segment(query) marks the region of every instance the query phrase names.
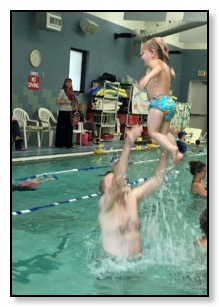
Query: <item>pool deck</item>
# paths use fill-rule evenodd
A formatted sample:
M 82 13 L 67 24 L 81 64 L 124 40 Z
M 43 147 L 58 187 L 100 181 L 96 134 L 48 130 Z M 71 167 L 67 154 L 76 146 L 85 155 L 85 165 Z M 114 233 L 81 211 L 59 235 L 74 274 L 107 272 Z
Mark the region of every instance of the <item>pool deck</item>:
M 41 148 L 33 145 L 28 146 L 27 151 L 18 151 L 14 149 L 14 146 L 12 146 L 12 163 L 42 160 L 50 159 L 55 158 L 64 158 L 78 156 L 88 155 L 95 154 L 94 152 L 99 146 L 92 143 L 88 143 L 90 144 L 86 146 L 80 145 L 74 145 L 74 147 L 69 149 L 65 149 L 53 147 L 48 146 L 43 144 Z M 119 140 L 121 141 L 101 142 L 101 146 L 103 153 L 116 152 L 121 151 L 123 146 L 124 140 Z
M 15 150 L 12 144 L 12 163 L 26 162 L 30 162 L 40 160 L 44 160 L 56 158 L 65 158 L 77 156 L 82 156 L 96 154 L 94 150 L 97 150 L 98 146 L 90 142 L 87 146 L 79 145 L 74 145 L 74 147 L 69 149 L 64 149 L 53 147 L 48 146 L 43 144 L 41 148 L 33 145 L 28 146 L 27 151 L 19 151 Z M 102 153 L 122 152 L 121 151 L 123 147 L 124 140 L 118 140 L 120 141 L 101 142 Z M 136 150 L 136 144 L 132 149 L 132 150 Z M 202 142 L 206 144 L 206 141 Z

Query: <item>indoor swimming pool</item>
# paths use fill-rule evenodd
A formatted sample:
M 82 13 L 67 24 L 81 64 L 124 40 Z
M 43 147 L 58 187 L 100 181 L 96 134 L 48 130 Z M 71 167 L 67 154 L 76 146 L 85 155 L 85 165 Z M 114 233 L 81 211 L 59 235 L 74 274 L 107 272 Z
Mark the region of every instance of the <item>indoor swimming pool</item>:
M 111 160 L 114 154 L 94 155 L 39 162 L 14 164 L 12 168 L 12 184 L 31 178 L 51 177 L 55 179 L 41 184 L 33 191 L 12 191 L 11 243 L 12 253 L 12 267 L 11 296 L 41 295 L 48 296 L 131 296 L 135 295 L 144 296 L 207 296 L 208 291 L 207 276 L 207 256 L 196 252 L 193 243 L 201 233 L 199 226 L 199 215 L 206 208 L 207 200 L 201 199 L 195 200 L 190 193 L 190 188 L 192 177 L 187 166 L 190 160 L 199 160 L 207 163 L 207 150 L 193 154 L 187 154 L 176 168 L 167 176 L 165 183 L 139 205 L 139 214 L 141 221 L 141 231 L 143 247 L 143 255 L 131 261 L 111 258 L 104 255 L 100 245 L 100 232 L 98 220 L 99 181 L 106 172 L 111 169 Z M 129 181 L 135 183 L 141 178 L 147 178 L 151 177 L 158 161 L 159 149 L 131 151 L 128 172 Z

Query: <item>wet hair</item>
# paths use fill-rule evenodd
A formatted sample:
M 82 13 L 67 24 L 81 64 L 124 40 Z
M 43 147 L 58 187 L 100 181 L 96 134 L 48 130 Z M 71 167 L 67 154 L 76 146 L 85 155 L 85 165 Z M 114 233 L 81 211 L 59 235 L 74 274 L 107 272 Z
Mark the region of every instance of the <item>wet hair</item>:
M 12 185 L 12 191 L 14 191 L 18 190 L 16 185 Z
M 111 163 L 112 165 L 118 162 L 119 160 L 119 156 L 113 156 L 111 160 Z
M 36 189 L 36 187 L 32 187 L 22 186 L 16 185 L 12 185 L 12 191 L 28 191 L 26 190 L 31 191 L 37 190 Z
M 102 196 L 104 194 L 104 190 L 105 186 L 104 182 L 104 178 L 102 178 L 99 184 L 99 190 Z
M 206 164 L 200 161 L 191 161 L 189 162 L 190 168 L 190 172 L 192 175 L 196 175 L 196 174 L 201 172 L 206 168 Z
M 114 172 L 112 171 L 107 171 L 104 176 L 108 175 L 109 174 Z
M 200 143 L 200 140 L 197 140 L 195 141 L 196 145 L 200 145 L 201 141 Z
M 207 207 L 200 215 L 199 220 L 200 224 L 200 228 L 201 230 L 205 235 L 207 238 L 208 232 L 208 214 Z
M 105 184 L 105 178 L 102 178 L 99 185 L 99 190 L 101 193 L 101 195 L 104 194 Z M 113 171 L 109 171 L 105 173 L 104 177 L 109 174 L 112 173 L 113 173 Z
M 160 37 L 155 37 L 147 41 L 143 44 L 142 49 L 143 50 L 146 48 L 151 51 L 155 50 L 158 54 L 159 59 L 163 61 L 167 64 L 168 64 L 169 66 L 170 62 L 168 51 L 168 48 L 166 42 Z

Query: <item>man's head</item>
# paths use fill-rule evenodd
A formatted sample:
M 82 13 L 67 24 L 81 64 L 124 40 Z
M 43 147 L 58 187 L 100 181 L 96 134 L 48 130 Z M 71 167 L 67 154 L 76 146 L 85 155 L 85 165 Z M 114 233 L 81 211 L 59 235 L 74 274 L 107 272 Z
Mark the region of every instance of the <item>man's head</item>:
M 118 163 L 119 161 L 119 157 L 118 156 L 114 156 L 111 160 L 111 166 L 114 172 L 115 167 Z
M 185 139 L 185 135 L 187 134 L 183 131 L 180 131 L 178 134 L 178 138 L 182 141 L 186 140 Z
M 113 176 L 113 171 L 108 171 L 104 176 L 100 182 L 99 189 L 102 195 L 103 194 L 104 194 L 106 187 L 110 187 L 112 182 Z

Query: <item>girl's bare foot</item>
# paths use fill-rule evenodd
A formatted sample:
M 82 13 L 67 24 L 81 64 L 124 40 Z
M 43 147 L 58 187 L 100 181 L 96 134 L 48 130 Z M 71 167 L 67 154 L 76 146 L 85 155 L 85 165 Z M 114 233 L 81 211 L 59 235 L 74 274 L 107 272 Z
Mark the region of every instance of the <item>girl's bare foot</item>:
M 180 151 L 179 153 L 178 147 L 175 147 L 171 154 L 172 154 L 172 158 L 173 164 L 174 166 L 178 164 L 183 157 L 183 155 Z

